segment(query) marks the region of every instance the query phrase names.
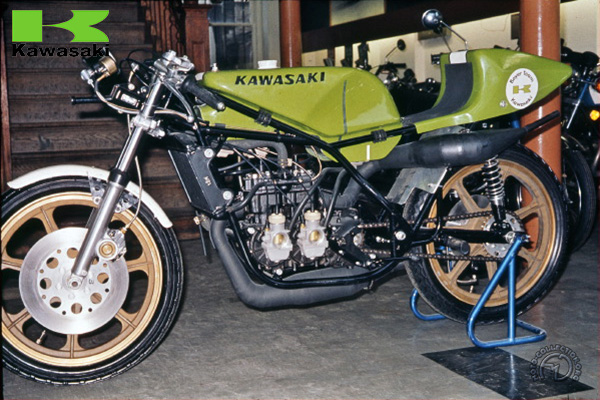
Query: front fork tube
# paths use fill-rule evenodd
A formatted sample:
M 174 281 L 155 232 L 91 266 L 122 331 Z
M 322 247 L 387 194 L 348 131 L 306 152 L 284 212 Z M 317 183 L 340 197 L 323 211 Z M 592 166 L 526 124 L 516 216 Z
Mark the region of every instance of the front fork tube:
M 96 247 L 100 240 L 104 237 L 114 213 L 115 208 L 128 182 L 127 172 L 135 158 L 140 143 L 148 127 L 143 124 L 137 124 L 124 146 L 115 167 L 111 171 L 105 192 L 96 211 L 91 214 L 86 226 L 88 230 L 71 271 L 71 275 L 68 281 L 69 286 L 75 289 L 81 286 L 83 279 L 87 276 L 92 260 L 97 255 Z M 146 121 L 150 119 L 154 111 L 154 104 L 162 91 L 162 85 L 161 81 L 156 81 L 149 94 L 146 103 L 136 118 Z
M 568 118 L 565 128 L 566 131 L 569 131 L 576 115 L 578 111 L 581 106 L 583 99 L 589 89 L 590 83 L 588 82 L 582 82 L 582 86 L 572 110 Z

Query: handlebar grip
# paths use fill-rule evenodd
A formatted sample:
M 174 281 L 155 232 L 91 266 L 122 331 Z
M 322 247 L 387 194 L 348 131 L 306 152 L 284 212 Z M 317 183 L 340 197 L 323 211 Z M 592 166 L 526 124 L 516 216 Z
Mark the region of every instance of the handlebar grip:
M 215 109 L 218 111 L 222 111 L 225 110 L 225 105 L 223 101 L 215 94 L 206 89 L 199 86 L 196 81 L 192 76 L 187 77 L 182 85 L 182 90 L 187 93 L 194 95 L 197 99 Z
M 96 103 L 100 103 L 102 102 L 99 98 L 95 96 L 85 97 L 73 97 L 75 96 L 71 97 L 71 104 L 74 105 L 83 104 Z

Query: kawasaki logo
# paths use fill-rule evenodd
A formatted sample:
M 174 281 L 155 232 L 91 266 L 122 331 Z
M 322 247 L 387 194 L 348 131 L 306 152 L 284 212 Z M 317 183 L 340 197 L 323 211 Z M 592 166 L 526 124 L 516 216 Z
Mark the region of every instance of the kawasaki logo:
M 80 48 L 72 47 L 25 47 L 25 43 L 13 43 L 12 52 L 13 57 L 19 56 L 38 57 L 38 56 L 45 57 L 64 57 L 68 56 L 73 57 L 101 57 L 105 55 L 108 45 L 100 47 L 95 44 L 91 47 L 84 47 Z
M 515 109 L 523 109 L 527 107 L 535 101 L 538 91 L 538 87 L 539 83 L 537 77 L 534 72 L 526 68 L 521 68 L 512 72 L 507 81 L 505 93 L 508 101 Z
M 106 34 L 100 30 L 91 26 L 102 22 L 108 15 L 110 10 L 71 10 L 73 17 L 66 21 L 61 23 L 44 25 L 42 22 L 43 10 L 13 10 L 12 15 L 13 23 L 12 36 L 13 42 L 42 42 L 43 38 L 42 31 L 43 27 L 51 27 L 63 29 L 70 31 L 74 36 L 71 42 L 109 42 L 108 38 Z
M 235 85 L 286 85 L 305 84 L 323 82 L 325 81 L 325 72 L 316 72 L 314 73 L 308 73 L 277 75 L 262 75 L 256 76 L 238 75 L 235 81 Z
M 67 21 L 55 24 L 43 24 L 43 10 L 13 10 L 12 15 L 13 20 L 12 35 L 12 56 L 45 57 L 81 57 L 102 57 L 105 53 L 103 48 L 95 44 L 91 47 L 42 47 L 36 44 L 25 48 L 25 43 L 15 43 L 19 42 L 29 42 L 38 43 L 43 41 L 43 28 L 46 27 L 63 29 L 71 32 L 74 36 L 70 43 L 107 43 L 109 39 L 104 32 L 91 26 L 101 22 L 108 17 L 109 10 L 71 10 L 73 17 Z
M 531 91 L 531 87 L 532 85 L 528 84 L 530 85 L 523 85 L 521 86 L 517 85 L 513 86 L 513 94 L 526 93 L 530 93 Z

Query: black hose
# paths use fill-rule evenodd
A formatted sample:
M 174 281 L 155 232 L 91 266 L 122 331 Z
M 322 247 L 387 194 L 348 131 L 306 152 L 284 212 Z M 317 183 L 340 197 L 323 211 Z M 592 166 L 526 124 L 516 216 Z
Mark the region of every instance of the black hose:
M 271 141 L 261 140 L 232 140 L 234 141 L 227 142 L 234 147 L 244 149 L 246 150 L 253 149 L 260 147 L 265 147 L 272 148 L 276 151 L 278 159 L 279 166 L 284 167 L 287 165 L 288 155 L 287 149 L 285 146 L 285 144 Z
M 311 187 L 308 191 L 306 195 L 302 200 L 300 204 L 297 206 L 295 211 L 290 221 L 289 227 L 292 228 L 309 199 L 310 195 L 311 197 L 319 187 L 321 182 L 329 172 L 338 172 L 343 170 L 341 168 L 333 167 L 329 167 L 324 169 L 323 170 L 320 176 L 313 182 Z
M 334 185 L 332 196 L 328 209 L 325 221 L 323 226 L 327 227 L 332 217 L 335 206 L 339 193 L 341 186 L 341 184 L 344 179 L 346 175 L 345 171 L 342 171 L 338 176 Z

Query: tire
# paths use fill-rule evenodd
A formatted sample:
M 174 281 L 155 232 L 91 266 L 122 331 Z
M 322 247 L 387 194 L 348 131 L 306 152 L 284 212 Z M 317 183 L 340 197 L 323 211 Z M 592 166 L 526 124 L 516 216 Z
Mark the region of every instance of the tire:
M 580 248 L 587 240 L 593 228 L 595 221 L 597 197 L 595 187 L 593 174 L 585 158 L 581 152 L 577 150 L 567 149 L 563 148 L 563 168 L 562 181 L 566 188 L 568 199 L 568 209 L 570 236 L 569 235 L 570 250 L 574 251 Z
M 23 190 L 10 190 L 2 195 L 2 339 L 3 365 L 12 372 L 33 380 L 57 385 L 80 384 L 106 379 L 126 371 L 139 363 L 155 349 L 166 335 L 176 316 L 181 298 L 183 282 L 182 260 L 178 244 L 173 230 L 162 227 L 147 207 L 142 205 L 139 214 L 125 235 L 127 250 L 123 260 L 105 263 L 94 261 L 81 289 L 88 291 L 74 293 L 62 284 L 72 264 L 83 236 L 77 241 L 72 232 L 85 233 L 84 227 L 90 213 L 94 207 L 87 178 L 62 178 L 38 183 Z M 114 216 L 109 228 L 119 229 L 134 217 L 134 207 Z M 68 324 L 67 317 L 80 322 L 77 332 L 56 332 Z M 66 244 L 56 245 L 56 237 L 62 238 Z M 40 307 L 25 307 L 39 300 Z M 42 263 L 31 261 L 39 253 Z M 29 280 L 33 281 L 34 291 L 25 284 Z M 45 293 L 52 293 L 53 298 L 47 302 Z M 56 256 L 48 258 L 48 251 Z M 124 300 L 110 302 L 111 298 Z
M 568 230 L 566 208 L 558 181 L 550 169 L 537 155 L 521 146 L 516 146 L 501 153 L 498 157 L 502 175 L 505 182 L 507 217 L 513 229 L 524 230 L 533 240 L 522 247 L 517 256 L 516 287 L 516 311 L 521 313 L 533 306 L 548 292 L 558 279 L 565 260 Z M 467 261 L 452 261 L 437 259 L 418 259 L 406 263 L 407 274 L 423 299 L 434 309 L 448 318 L 461 322 L 465 322 L 497 267 L 497 262 Z M 485 211 L 490 209 L 480 171 L 481 165 L 464 167 L 450 172 L 443 185 L 442 200 L 434 203 L 429 212 L 429 217 Z M 507 287 L 502 281 L 492 294 L 479 316 L 478 323 L 500 322 L 507 317 Z M 493 221 L 493 216 L 487 216 L 442 223 L 454 227 L 487 230 Z M 502 257 L 508 248 L 492 248 L 491 244 L 470 243 L 470 255 L 477 255 Z M 422 192 L 410 199 L 405 208 L 405 214 L 410 218 L 415 216 L 421 206 L 423 196 Z M 422 248 L 413 250 L 429 253 L 452 252 L 430 242 Z M 523 205 L 523 195 L 534 199 L 528 207 Z

